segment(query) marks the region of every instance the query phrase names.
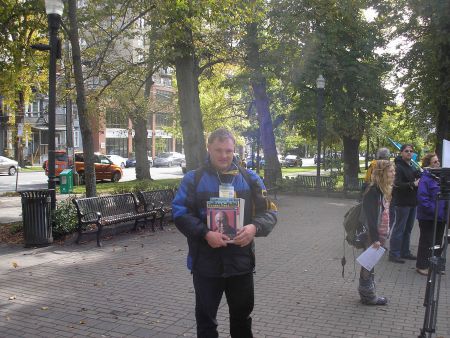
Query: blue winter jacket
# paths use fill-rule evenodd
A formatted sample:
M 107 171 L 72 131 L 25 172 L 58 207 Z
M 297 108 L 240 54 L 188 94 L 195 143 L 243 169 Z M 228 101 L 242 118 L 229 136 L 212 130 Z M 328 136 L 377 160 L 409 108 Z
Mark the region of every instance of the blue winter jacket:
M 429 171 L 425 170 L 423 171 L 418 187 L 417 199 L 418 203 L 417 210 L 417 220 L 434 220 L 435 210 L 435 205 L 436 197 L 440 190 L 438 178 L 434 177 Z M 444 218 L 444 209 L 445 201 L 441 200 L 438 205 L 438 220 L 443 222 Z
M 189 255 L 192 260 L 190 265 L 188 256 L 188 264 L 192 271 L 207 277 L 225 277 L 244 274 L 252 272 L 255 266 L 254 247 L 253 242 L 246 246 L 242 247 L 232 244 L 219 248 L 211 248 L 204 238 L 208 230 L 206 216 L 206 202 L 212 197 L 219 197 L 219 183 L 232 183 L 237 197 L 245 199 L 244 224 L 253 223 L 257 229 L 256 236 L 267 236 L 276 224 L 276 208 L 272 208 L 272 203 L 266 198 L 266 190 L 260 177 L 252 171 L 247 170 L 250 180 L 250 186 L 238 170 L 234 170 L 224 174 L 220 174 L 208 164 L 201 169 L 201 176 L 197 178 L 198 184 L 196 185 L 196 171 L 190 171 L 183 178 L 172 204 L 174 221 L 177 228 L 186 236 L 189 248 Z

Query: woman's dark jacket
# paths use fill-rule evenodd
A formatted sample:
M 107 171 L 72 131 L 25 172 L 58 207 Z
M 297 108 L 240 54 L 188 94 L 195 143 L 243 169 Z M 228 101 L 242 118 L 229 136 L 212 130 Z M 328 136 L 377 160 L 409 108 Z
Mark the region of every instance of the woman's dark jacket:
M 369 240 L 371 245 L 374 242 L 379 241 L 378 228 L 381 218 L 382 211 L 384 210 L 382 200 L 383 196 L 381 190 L 377 186 L 373 185 L 368 188 L 368 189 L 363 196 L 364 223 L 367 227 L 369 232 Z
M 417 205 L 417 187 L 415 187 L 414 182 L 419 176 L 419 171 L 411 165 L 404 161 L 399 155 L 394 161 L 396 167 L 395 170 L 396 171 L 395 175 L 394 186 L 392 194 L 392 202 L 394 206 L 406 206 L 413 207 Z
M 422 174 L 418 187 L 417 199 L 418 203 L 417 210 L 417 220 L 434 220 L 435 208 L 435 204 L 436 198 L 440 190 L 439 183 L 439 179 L 430 173 L 429 171 L 425 170 Z M 444 213 L 445 201 L 440 199 L 438 206 L 438 218 L 439 222 L 444 220 Z
M 216 248 L 210 247 L 204 237 L 208 233 L 206 211 L 206 202 L 212 197 L 219 197 L 219 183 L 232 183 L 237 197 L 245 199 L 244 225 L 253 223 L 257 229 L 256 236 L 267 236 L 276 224 L 276 210 L 266 197 L 266 190 L 260 177 L 252 171 L 241 168 L 241 170 L 247 170 L 250 181 L 250 186 L 239 170 L 235 170 L 225 174 L 220 174 L 208 164 L 201 169 L 201 176 L 196 178 L 196 171 L 190 171 L 183 178 L 172 204 L 174 221 L 176 226 L 187 238 L 190 254 L 192 258 L 192 271 L 207 277 L 225 277 L 244 274 L 252 272 L 255 266 L 254 249 L 254 243 L 241 247 L 230 243 L 226 247 Z

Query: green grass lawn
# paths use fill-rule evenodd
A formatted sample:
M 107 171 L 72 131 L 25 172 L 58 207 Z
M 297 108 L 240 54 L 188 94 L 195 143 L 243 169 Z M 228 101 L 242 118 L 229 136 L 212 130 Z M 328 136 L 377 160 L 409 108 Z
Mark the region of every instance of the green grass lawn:
M 162 189 L 170 187 L 174 187 L 178 185 L 181 179 L 162 179 L 160 180 L 146 180 L 140 181 L 136 180 L 130 181 L 113 183 L 111 182 L 97 182 L 96 189 L 98 194 L 110 194 L 124 192 L 133 192 L 141 190 L 151 190 Z M 85 188 L 84 184 L 79 186 L 74 186 L 74 189 L 73 193 L 78 194 L 85 194 Z
M 42 172 L 45 170 L 41 167 L 43 166 L 30 166 L 26 167 L 22 167 L 20 168 L 20 172 Z

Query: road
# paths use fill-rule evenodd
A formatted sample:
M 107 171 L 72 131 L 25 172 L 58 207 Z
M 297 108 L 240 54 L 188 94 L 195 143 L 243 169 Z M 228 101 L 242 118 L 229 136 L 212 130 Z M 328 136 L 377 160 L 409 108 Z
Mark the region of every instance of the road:
M 43 189 L 47 188 L 47 177 L 44 172 L 19 172 L 18 177 L 14 176 L 0 175 L 0 193 L 15 191 L 16 189 L 16 178 L 18 183 L 18 190 L 39 189 Z M 152 178 L 157 179 L 181 178 L 183 175 L 180 167 L 162 168 L 153 168 L 152 166 L 151 171 Z M 124 175 L 121 181 L 129 181 L 135 179 L 135 168 L 125 168 L 123 171 Z
M 18 179 L 16 176 L 0 175 L 0 193 L 16 191 L 16 177 L 18 180 L 18 190 L 39 189 L 43 189 L 47 188 L 47 177 L 44 172 L 19 172 Z M 159 168 L 151 167 L 151 174 L 153 179 L 158 179 L 181 178 L 183 175 L 180 167 L 173 167 L 169 168 L 165 167 Z M 124 175 L 121 181 L 129 181 L 135 179 L 135 168 L 124 168 L 123 171 Z M 310 166 L 314 165 L 313 158 L 303 158 L 303 166 Z

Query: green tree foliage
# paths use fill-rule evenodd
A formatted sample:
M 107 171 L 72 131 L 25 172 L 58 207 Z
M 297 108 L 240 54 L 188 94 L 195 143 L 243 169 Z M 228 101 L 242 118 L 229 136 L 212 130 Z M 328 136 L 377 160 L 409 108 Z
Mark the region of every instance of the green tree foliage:
M 336 133 L 342 139 L 344 147 L 344 169 L 347 176 L 356 177 L 359 168 L 358 155 L 359 143 L 363 133 L 366 120 L 380 114 L 390 98 L 389 93 L 383 86 L 383 80 L 390 68 L 388 61 L 384 56 L 374 52 L 385 43 L 379 22 L 368 22 L 363 16 L 362 11 L 369 7 L 369 1 L 342 0 L 333 2 L 325 1 L 279 1 L 271 13 L 274 19 L 272 29 L 279 37 L 279 53 L 287 56 L 288 63 L 284 65 L 284 76 L 291 79 L 296 91 L 293 99 L 297 106 L 293 115 L 294 119 L 302 122 L 311 133 L 316 114 L 316 97 L 315 81 L 320 73 L 326 78 L 325 97 L 326 132 Z
M 47 74 L 48 53 L 39 52 L 32 50 L 31 45 L 38 43 L 46 43 L 47 27 L 47 22 L 42 2 L 37 0 L 28 1 L 2 0 L 0 6 L 0 93 L 6 106 L 13 112 L 10 124 L 16 127 L 18 123 L 23 123 L 25 105 L 33 98 L 33 90 L 37 89 L 44 91 L 47 86 L 48 72 Z M 20 161 L 19 148 L 16 148 L 15 157 Z M 17 146 L 17 142 L 12 142 Z
M 404 89 L 404 105 L 409 117 L 410 123 L 420 125 L 424 128 L 426 133 L 432 132 L 435 138 L 436 148 L 440 153 L 443 138 L 450 138 L 450 44 L 450 2 L 439 0 L 404 0 L 400 1 L 382 1 L 379 5 L 378 9 L 382 17 L 396 27 L 390 36 L 403 39 L 411 47 L 402 51 L 398 64 L 399 83 Z M 434 128 L 430 127 L 431 123 Z

